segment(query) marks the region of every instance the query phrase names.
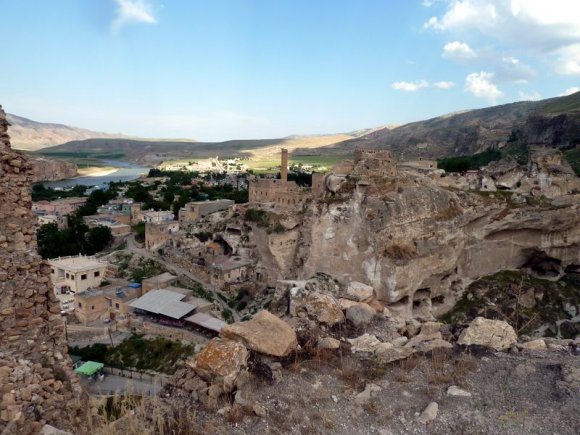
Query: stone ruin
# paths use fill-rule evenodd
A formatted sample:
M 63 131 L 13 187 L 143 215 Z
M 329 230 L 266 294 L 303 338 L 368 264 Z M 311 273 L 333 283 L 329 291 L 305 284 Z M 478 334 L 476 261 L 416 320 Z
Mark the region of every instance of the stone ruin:
M 72 370 L 72 364 L 67 352 L 64 321 L 60 314 L 59 304 L 50 287 L 50 268 L 37 254 L 35 230 L 35 217 L 32 212 L 30 190 L 33 177 L 32 165 L 22 154 L 11 149 L 5 113 L 0 106 L 0 288 L 0 399 L 0 434 L 12 433 L 28 434 L 37 433 L 47 424 L 65 429 L 75 428 L 74 432 L 79 433 L 83 427 L 80 383 Z

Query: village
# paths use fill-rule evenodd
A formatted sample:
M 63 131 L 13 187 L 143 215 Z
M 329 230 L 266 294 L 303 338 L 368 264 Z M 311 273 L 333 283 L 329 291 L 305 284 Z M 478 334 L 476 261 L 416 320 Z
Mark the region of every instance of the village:
M 288 150 L 281 149 L 280 173 L 259 176 L 224 170 L 225 166 L 210 166 L 203 172 L 186 167 L 152 170 L 149 175 L 122 186 L 116 186 L 117 196 L 96 208 L 96 213 L 83 216 L 84 224 L 90 228 L 105 227 L 110 230 L 112 241 L 107 249 L 92 255 L 69 255 L 48 259 L 53 290 L 61 304 L 61 314 L 66 317 L 69 345 L 84 347 L 100 344 L 115 346 L 132 336 L 159 337 L 191 345 L 196 350 L 218 335 L 228 323 L 251 320 L 257 312 L 275 307 L 280 294 L 310 276 L 301 276 L 294 259 L 306 242 L 301 231 L 307 207 L 312 204 L 331 204 L 347 195 L 371 193 L 379 184 L 388 191 L 397 192 L 410 183 L 435 185 L 447 189 L 493 193 L 508 190 L 516 197 L 559 197 L 577 190 L 578 178 L 566 171 L 557 153 L 540 149 L 531 156 L 528 172 L 508 160 L 492 164 L 480 170 L 449 174 L 437 167 L 437 161 L 425 160 L 398 162 L 389 151 L 358 149 L 351 160 L 346 160 L 327 173 L 310 173 L 311 183 L 298 186 L 296 173 L 289 172 Z M 36 201 L 32 207 L 40 226 L 50 223 L 62 229 L 67 227 L 68 218 L 86 204 L 87 197 L 68 197 L 49 201 Z M 432 314 L 423 312 L 414 297 L 408 310 L 399 303 L 388 308 L 400 317 L 434 320 Z M 172 207 L 147 209 L 147 203 L 135 200 L 141 198 L 153 205 L 159 205 L 175 187 L 175 177 L 181 184 L 177 195 L 171 194 Z M 217 197 L 212 192 L 213 186 L 237 191 L 237 200 Z M 179 195 L 186 195 L 193 189 L 199 189 L 196 200 L 185 202 Z M 341 299 L 341 308 L 346 309 L 360 302 L 356 296 L 352 301 Z M 372 306 L 380 316 L 387 308 L 377 300 Z M 349 285 L 367 289 L 367 284 L 352 281 Z

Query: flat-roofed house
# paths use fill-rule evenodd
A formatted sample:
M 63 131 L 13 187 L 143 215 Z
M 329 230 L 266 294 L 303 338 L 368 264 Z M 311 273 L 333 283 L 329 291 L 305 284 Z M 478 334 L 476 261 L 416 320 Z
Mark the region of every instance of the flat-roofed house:
M 80 255 L 78 256 L 72 256 L 55 258 L 48 260 L 51 270 L 51 280 L 56 294 L 77 293 L 83 292 L 90 288 L 99 287 L 107 271 L 108 263 L 93 256 L 88 256 Z

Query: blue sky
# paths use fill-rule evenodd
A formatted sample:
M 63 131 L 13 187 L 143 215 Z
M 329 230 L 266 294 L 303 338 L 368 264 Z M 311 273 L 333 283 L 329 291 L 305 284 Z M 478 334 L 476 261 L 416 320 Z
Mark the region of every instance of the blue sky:
M 553 97 L 580 89 L 580 1 L 576 0 L 219 0 L 0 0 L 2 58 L 0 62 L 0 102 L 8 112 L 44 122 L 58 122 L 96 130 L 148 137 L 187 138 L 202 140 L 278 137 L 294 134 L 334 133 L 387 124 L 399 124 L 461 110 L 517 101 Z

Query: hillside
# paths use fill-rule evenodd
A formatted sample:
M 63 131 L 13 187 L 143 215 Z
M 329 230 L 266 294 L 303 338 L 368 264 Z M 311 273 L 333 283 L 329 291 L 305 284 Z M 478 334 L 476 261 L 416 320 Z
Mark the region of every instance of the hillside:
M 10 124 L 9 131 L 13 148 L 27 150 L 37 150 L 51 146 L 65 143 L 70 141 L 94 138 L 103 138 L 126 137 L 120 134 L 113 134 L 91 131 L 91 130 L 53 123 L 42 123 L 11 114 L 7 114 L 7 119 Z
M 395 152 L 398 157 L 404 159 L 421 157 L 434 158 L 452 155 L 466 155 L 481 152 L 487 149 L 501 147 L 506 144 L 512 133 L 520 135 L 525 142 L 542 144 L 564 148 L 570 148 L 580 142 L 580 92 L 571 95 L 533 102 L 520 102 L 481 109 L 449 114 L 423 121 L 410 123 L 392 129 L 384 128 L 359 137 L 331 146 L 328 152 L 343 153 L 356 147 L 369 148 L 387 148 Z
M 222 157 L 247 157 L 261 160 L 278 159 L 280 148 L 284 147 L 292 151 L 300 148 L 303 154 L 310 152 L 305 150 L 318 149 L 354 137 L 346 134 L 331 135 L 295 136 L 277 139 L 235 140 L 220 142 L 198 142 L 176 141 L 120 139 L 93 139 L 74 141 L 40 150 L 42 155 L 72 159 L 77 158 L 117 158 L 144 164 L 154 164 L 164 160 L 205 158 L 217 156 Z

